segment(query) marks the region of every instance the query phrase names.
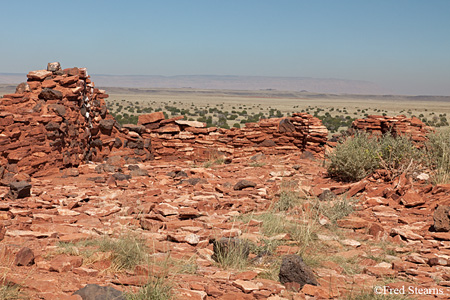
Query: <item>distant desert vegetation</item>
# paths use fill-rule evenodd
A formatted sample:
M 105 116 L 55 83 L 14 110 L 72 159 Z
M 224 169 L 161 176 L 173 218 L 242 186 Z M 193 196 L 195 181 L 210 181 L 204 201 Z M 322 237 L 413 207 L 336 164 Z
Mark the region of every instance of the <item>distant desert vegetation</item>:
M 295 92 L 272 90 L 221 90 L 182 88 L 142 88 L 100 87 L 106 90 L 109 95 L 107 102 L 108 108 L 120 123 L 137 123 L 138 115 L 158 111 L 163 111 L 167 118 L 183 115 L 186 120 L 197 120 L 205 123 L 209 126 L 215 126 L 225 128 L 245 126 L 247 122 L 256 122 L 260 119 L 265 118 L 286 116 L 296 112 L 307 112 L 320 118 L 332 134 L 347 128 L 354 119 L 364 117 L 368 115 L 404 115 L 408 117 L 416 116 L 429 125 L 437 127 L 445 127 L 449 125 L 448 120 L 450 113 L 450 96 L 415 96 L 328 94 L 323 93 Z M 0 95 L 15 92 L 15 85 L 0 85 Z
M 135 123 L 139 114 L 148 113 L 154 111 L 162 111 L 169 117 L 183 115 L 185 119 L 206 122 L 208 126 L 229 127 L 240 127 L 249 122 L 257 122 L 260 118 L 280 117 L 289 115 L 295 112 L 307 112 L 320 118 L 332 134 L 348 127 L 354 119 L 364 117 L 368 115 L 404 115 L 408 117 L 416 116 L 429 125 L 440 127 L 448 126 L 447 115 L 450 115 L 450 97 L 402 96 L 374 96 L 352 95 L 321 94 L 302 92 L 262 91 L 218 90 L 175 89 L 105 88 L 109 94 L 108 108 L 120 123 Z

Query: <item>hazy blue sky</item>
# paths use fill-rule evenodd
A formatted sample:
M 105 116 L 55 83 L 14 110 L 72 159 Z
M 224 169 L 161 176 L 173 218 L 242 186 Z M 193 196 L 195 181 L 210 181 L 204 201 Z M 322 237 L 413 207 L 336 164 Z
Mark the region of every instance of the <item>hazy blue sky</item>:
M 86 66 L 91 74 L 188 75 L 197 74 L 284 76 L 354 79 L 375 82 L 398 93 L 450 95 L 450 0 L 265 0 L 228 0 L 94 1 L 60 1 L 5 1 L 1 2 L 2 12 L 0 19 L 0 72 L 20 73 L 45 68 L 48 61 L 60 61 L 63 67 Z

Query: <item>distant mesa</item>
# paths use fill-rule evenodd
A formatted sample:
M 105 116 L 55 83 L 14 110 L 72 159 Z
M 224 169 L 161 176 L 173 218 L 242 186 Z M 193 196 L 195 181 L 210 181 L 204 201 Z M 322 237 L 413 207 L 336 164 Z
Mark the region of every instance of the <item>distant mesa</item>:
M 103 87 L 158 88 L 212 89 L 243 90 L 290 91 L 321 93 L 356 94 L 374 94 L 379 95 L 392 93 L 391 92 L 373 83 L 364 81 L 336 79 L 328 79 L 301 77 L 280 77 L 258 76 L 236 76 L 214 75 L 188 75 L 168 76 L 146 75 L 113 75 L 95 74 L 96 84 Z M 0 73 L 0 84 L 17 84 L 21 82 L 25 74 Z

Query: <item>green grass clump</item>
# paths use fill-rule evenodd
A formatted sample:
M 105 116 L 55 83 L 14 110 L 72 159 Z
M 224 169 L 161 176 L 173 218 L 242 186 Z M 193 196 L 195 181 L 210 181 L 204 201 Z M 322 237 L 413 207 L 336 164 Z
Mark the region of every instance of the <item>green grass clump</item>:
M 214 253 L 213 258 L 221 268 L 226 269 L 234 269 L 243 270 L 247 268 L 249 264 L 248 257 L 250 250 L 253 246 L 249 241 L 242 239 L 231 239 L 227 240 L 226 239 L 222 240 L 216 240 L 214 243 Z
M 172 290 L 172 285 L 168 282 L 166 278 L 159 277 L 150 280 L 147 284 L 141 287 L 137 293 L 132 293 L 126 294 L 126 299 L 129 300 L 168 300 L 173 299 L 174 296 Z
M 389 134 L 384 134 L 379 141 L 378 153 L 381 168 L 385 169 L 391 172 L 392 176 L 395 177 L 405 172 L 412 173 L 419 167 L 424 155 L 424 151 L 419 149 L 407 136 L 399 136 L 395 137 Z
M 145 261 L 147 250 L 143 240 L 139 239 L 134 236 L 130 236 L 121 236 L 117 238 L 106 238 L 99 240 L 98 246 L 100 251 L 105 252 L 111 252 L 112 263 L 115 269 L 119 270 L 124 269 L 131 269 L 137 265 Z
M 133 235 L 123 235 L 116 238 L 106 237 L 98 239 L 92 239 L 81 241 L 75 243 L 65 242 L 61 242 L 57 244 L 59 248 L 57 253 L 61 254 L 78 255 L 88 258 L 97 252 L 111 252 L 112 267 L 116 270 L 131 269 L 141 263 L 145 262 L 147 255 L 147 248 L 143 240 L 140 239 Z

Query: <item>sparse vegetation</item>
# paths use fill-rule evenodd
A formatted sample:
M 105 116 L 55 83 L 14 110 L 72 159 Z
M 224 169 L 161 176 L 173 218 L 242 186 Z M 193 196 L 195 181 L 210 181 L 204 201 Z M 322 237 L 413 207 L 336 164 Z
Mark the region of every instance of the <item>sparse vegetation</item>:
M 220 165 L 224 163 L 225 162 L 224 155 L 218 151 L 216 150 L 212 150 L 208 152 L 208 161 L 206 161 L 203 165 L 204 168 L 209 168 L 215 165 Z
M 56 252 L 74 255 L 81 255 L 84 257 L 90 258 L 95 253 L 99 251 L 111 253 L 112 266 L 114 270 L 130 269 L 139 264 L 145 261 L 147 254 L 147 248 L 142 240 L 133 235 L 122 235 L 117 238 L 103 237 L 99 239 L 94 239 L 72 243 L 60 243 L 57 245 L 61 248 Z
M 24 295 L 21 291 L 20 287 L 16 285 L 1 285 L 0 288 L 0 300 L 23 300 L 30 299 Z
M 26 300 L 30 298 L 24 293 L 19 285 L 13 284 L 7 281 L 7 276 L 9 271 L 13 265 L 14 259 L 14 255 L 4 247 L 1 247 L 0 252 L 0 300 Z M 25 284 L 25 278 L 24 281 Z
M 393 178 L 402 173 L 407 172 L 411 173 L 420 167 L 424 153 L 419 149 L 413 143 L 408 137 L 404 136 L 393 137 L 392 135 L 386 134 L 379 137 L 371 136 L 367 133 L 361 132 L 357 132 L 354 136 L 350 136 L 336 147 L 335 151 L 328 156 L 330 160 L 328 167 L 328 174 L 331 176 L 343 181 L 357 181 L 371 174 L 377 169 L 383 169 L 389 172 Z
M 244 239 L 232 239 L 224 243 L 219 241 L 215 241 L 214 250 L 214 258 L 217 263 L 221 268 L 226 269 L 230 268 L 242 270 L 246 269 L 249 264 L 248 255 L 252 246 L 250 242 Z
M 345 197 L 331 201 L 322 201 L 316 200 L 313 204 L 320 212 L 322 214 L 329 219 L 332 225 L 336 225 L 337 221 L 351 214 L 354 210 L 352 199 L 348 199 Z
M 371 137 L 366 133 L 360 132 L 355 134 L 355 136 L 347 138 L 345 141 L 337 145 L 335 149 L 328 157 L 330 161 L 327 171 L 329 175 L 338 179 L 345 181 L 356 181 L 361 179 L 372 173 L 372 172 L 379 167 L 379 159 L 377 150 L 379 146 L 375 137 Z
M 441 183 L 450 183 L 450 129 L 438 131 L 429 135 L 429 139 L 426 144 L 427 154 L 427 163 L 430 168 L 434 170 L 433 177 L 433 182 L 438 184 Z
M 159 278 L 152 279 L 146 284 L 140 288 L 137 293 L 130 293 L 126 295 L 126 300 L 168 300 L 173 299 L 174 296 L 172 290 L 172 286 L 168 283 L 166 278 L 158 277 Z
M 281 184 L 280 189 L 280 193 L 279 200 L 273 205 L 273 209 L 276 211 L 286 211 L 300 204 L 301 204 L 301 199 L 299 196 L 298 192 L 295 190 L 296 186 L 296 182 L 292 181 L 283 181 Z

